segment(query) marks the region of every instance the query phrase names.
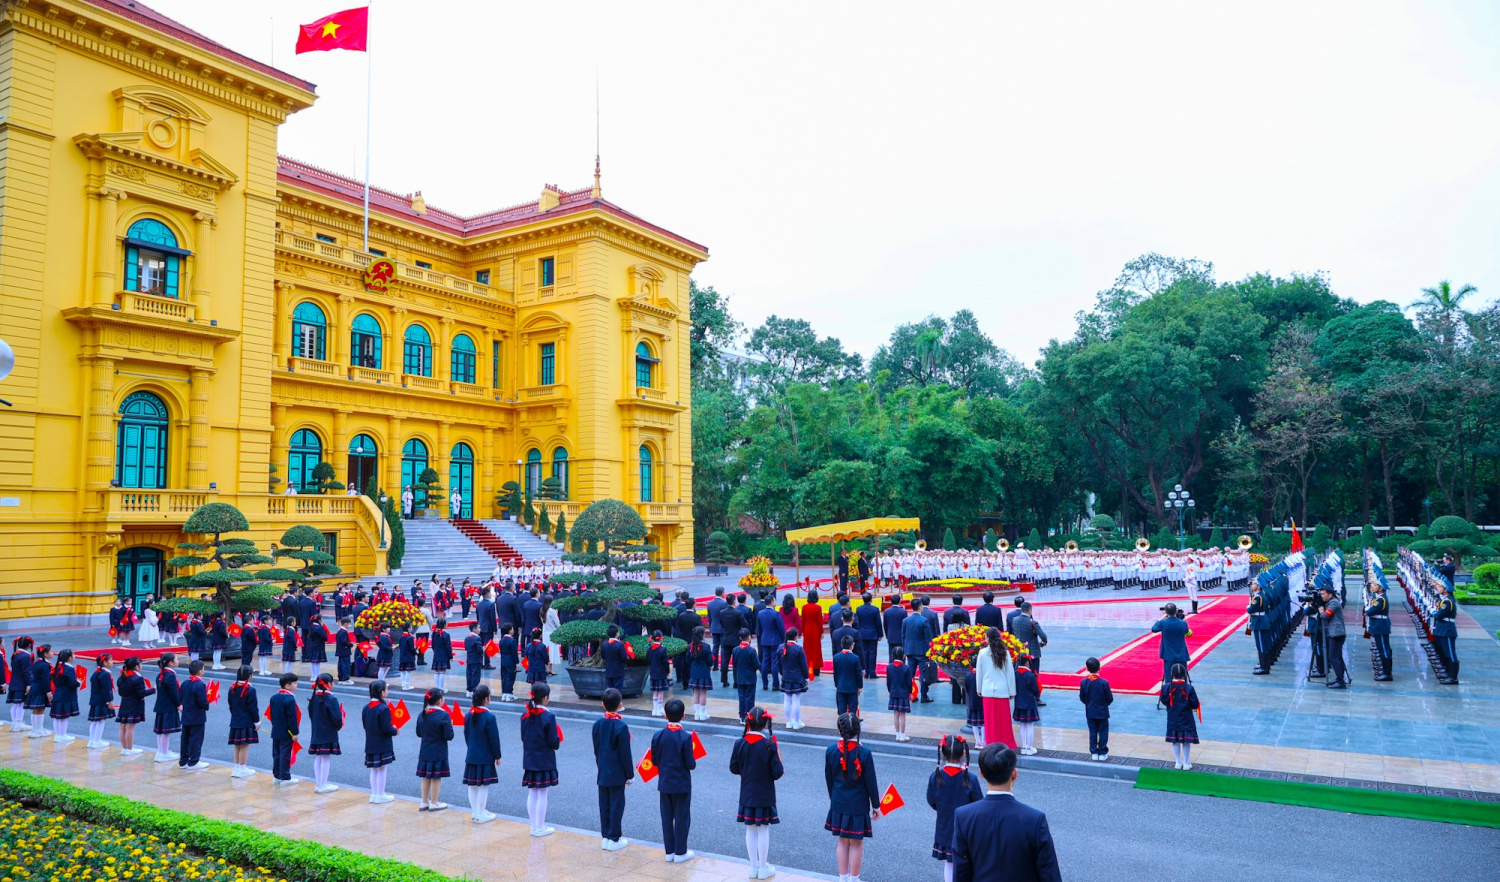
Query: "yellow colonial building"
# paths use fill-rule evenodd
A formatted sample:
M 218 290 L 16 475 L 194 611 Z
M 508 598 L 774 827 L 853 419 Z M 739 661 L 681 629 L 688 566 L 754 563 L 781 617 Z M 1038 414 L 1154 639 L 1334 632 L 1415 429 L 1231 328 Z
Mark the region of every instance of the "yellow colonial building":
M 342 569 L 367 576 L 386 573 L 378 508 L 363 496 L 308 494 L 316 464 L 331 463 L 338 481 L 397 495 L 429 466 L 445 491 L 460 490 L 464 516 L 493 517 L 500 484 L 559 478 L 570 522 L 593 499 L 617 497 L 638 507 L 666 572 L 692 568 L 688 275 L 707 250 L 605 201 L 598 185 L 574 192 L 546 186 L 535 201 L 467 218 L 426 205 L 421 195 L 371 190 L 369 249 L 363 248 L 363 183 L 277 155 L 277 127 L 316 99 L 311 84 L 243 56 L 130 0 L 5 0 L 0 25 L 0 337 L 15 350 L 15 370 L 0 389 L 0 497 L 0 618 L 71 619 L 104 611 L 118 593 L 137 598 L 157 588 L 187 515 L 206 501 L 229 502 L 245 512 L 263 549 L 294 523 L 314 524 L 333 540 Z

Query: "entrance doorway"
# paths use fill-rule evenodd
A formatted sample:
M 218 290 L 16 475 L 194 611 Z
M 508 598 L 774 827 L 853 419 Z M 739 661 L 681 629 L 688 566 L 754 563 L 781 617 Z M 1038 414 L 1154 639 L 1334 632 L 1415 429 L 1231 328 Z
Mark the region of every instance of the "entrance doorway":
M 139 613 L 144 602 L 154 596 L 159 597 L 164 569 L 164 553 L 159 549 L 141 546 L 125 549 L 117 553 L 117 594 L 128 602 Z
M 359 434 L 350 442 L 348 464 L 348 485 L 363 493 L 368 483 L 377 473 L 378 448 L 373 438 L 367 434 Z

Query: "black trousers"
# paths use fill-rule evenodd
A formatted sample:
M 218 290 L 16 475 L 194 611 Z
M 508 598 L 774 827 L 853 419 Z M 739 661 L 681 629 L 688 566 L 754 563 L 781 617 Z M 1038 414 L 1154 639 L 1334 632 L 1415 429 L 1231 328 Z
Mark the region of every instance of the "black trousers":
M 859 714 L 859 703 L 860 693 L 836 692 L 836 701 L 837 713 L 841 715 L 847 713 Z
M 494 632 L 485 633 L 481 631 L 481 635 L 482 644 L 486 646 L 494 639 Z M 490 670 L 494 667 L 490 657 L 486 654 L 483 666 L 483 670 Z
M 273 778 L 280 780 L 289 780 L 291 776 L 290 770 L 292 747 L 293 741 L 273 739 L 272 743 L 273 763 Z
M 200 761 L 205 732 L 205 725 L 200 724 L 184 725 L 182 729 L 180 749 L 179 766 L 184 768 L 195 764 Z
M 618 678 L 605 676 L 605 683 L 606 689 L 610 689 L 623 690 L 624 680 L 623 676 Z
M 743 720 L 746 716 L 755 706 L 756 688 L 753 684 L 748 686 L 737 686 L 739 717 Z
M 616 840 L 622 837 L 621 827 L 625 806 L 625 785 L 608 787 L 602 786 L 598 788 L 599 807 L 602 838 L 610 840 Z
M 1090 754 L 1108 754 L 1109 719 L 1087 719 L 1087 723 L 1089 735 Z
M 349 681 L 352 677 L 352 658 L 341 656 L 337 658 L 337 680 L 341 682 Z
M 927 656 L 923 655 L 913 655 L 908 657 L 908 661 L 913 665 L 919 685 L 920 701 L 930 701 L 928 693 L 930 685 L 926 677 Z
M 465 670 L 466 690 L 471 693 L 480 683 L 483 671 L 482 665 L 471 663 L 466 665 Z
M 865 678 L 876 678 L 879 638 L 862 638 L 860 642 L 860 656 Z
M 684 653 L 673 659 L 675 669 L 676 679 L 680 687 L 686 688 L 689 680 L 690 667 L 686 653 Z
M 780 659 L 777 651 L 779 647 L 762 646 L 758 647 L 762 684 L 763 689 L 779 691 L 780 687 Z
M 516 677 L 517 668 L 513 665 L 502 665 L 501 670 L 501 688 L 502 694 L 513 694 Z
M 721 657 L 723 638 L 723 634 L 711 634 L 711 641 L 713 660 L 711 665 L 711 669 L 718 669 L 720 666 L 719 660 Z
M 1327 658 L 1330 671 L 1334 676 L 1332 682 L 1341 683 L 1349 679 L 1344 661 L 1343 649 L 1346 639 L 1345 635 L 1327 637 Z
M 687 841 L 691 824 L 691 793 L 660 793 L 659 799 L 663 833 L 664 850 L 667 855 L 684 855 L 687 851 Z
M 732 655 L 735 644 L 734 640 L 729 640 L 722 643 L 719 668 L 721 673 L 721 686 L 725 688 L 729 687 L 729 673 L 732 669 Z
M 1393 656 L 1389 634 L 1373 634 L 1371 638 L 1375 646 L 1380 661 L 1379 665 L 1381 675 L 1390 676 Z

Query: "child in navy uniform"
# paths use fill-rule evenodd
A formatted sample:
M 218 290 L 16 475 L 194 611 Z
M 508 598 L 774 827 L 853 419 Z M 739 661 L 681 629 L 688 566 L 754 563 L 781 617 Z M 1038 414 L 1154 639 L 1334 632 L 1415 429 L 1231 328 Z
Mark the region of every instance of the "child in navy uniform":
M 1089 733 L 1091 760 L 1103 762 L 1108 759 L 1109 709 L 1112 702 L 1112 693 L 1109 682 L 1099 676 L 1100 663 L 1097 658 L 1090 657 L 1086 662 L 1087 676 L 1080 681 L 1079 696 L 1086 709 L 1085 715 Z
M 34 644 L 31 638 L 23 636 L 15 638 L 12 645 L 14 650 L 10 660 L 11 672 L 6 702 L 10 706 L 11 732 L 24 732 L 31 728 L 26 719 L 26 700 L 30 684 L 30 672 L 34 659 L 30 649 Z
M 352 659 L 355 642 L 351 630 L 352 620 L 347 617 L 339 620 L 339 630 L 335 636 L 335 652 L 337 671 L 337 682 L 342 685 L 352 682 Z
M 670 661 L 666 650 L 663 645 L 663 633 L 659 630 L 652 630 L 647 655 L 649 686 L 652 698 L 652 717 L 662 716 L 664 703 L 671 686 L 671 678 Z
M 619 638 L 620 630 L 616 624 L 610 624 L 606 632 L 606 639 L 600 647 L 600 653 L 604 662 L 604 680 L 606 688 L 623 689 L 626 662 L 632 655 L 629 645 Z M 527 650 L 530 668 L 534 669 L 537 665 L 531 659 L 531 651 Z M 532 679 L 529 671 L 527 679 Z
M 550 662 L 549 653 L 542 641 L 540 629 L 533 629 L 530 636 L 530 641 L 525 649 L 526 677 L 527 682 L 533 685 L 547 685 L 547 667 Z M 609 664 L 609 656 L 605 654 L 605 676 L 606 684 L 610 683 Z M 611 624 L 612 629 L 617 628 Z M 620 676 L 623 681 L 623 673 Z
M 230 687 L 227 704 L 230 717 L 229 724 L 228 744 L 232 747 L 234 767 L 231 773 L 231 778 L 248 778 L 256 773 L 247 766 L 250 745 L 259 743 L 258 732 L 260 724 L 260 711 L 257 692 L 251 682 L 252 668 L 244 664 L 237 671 L 235 683 Z M 122 677 L 121 690 L 123 695 L 126 682 Z M 122 701 L 122 715 L 125 708 Z
M 501 637 L 498 643 L 501 677 L 501 699 L 508 702 L 516 700 L 514 689 L 517 668 L 519 664 L 519 653 L 516 640 L 513 634 L 515 625 L 508 623 L 501 627 Z
M 154 686 L 139 671 L 141 660 L 137 655 L 125 659 L 118 689 L 121 699 L 116 717 L 122 746 L 121 758 L 139 756 L 143 752 L 133 746 L 135 725 L 145 720 L 145 698 L 155 694 Z
M 839 650 L 833 657 L 833 676 L 836 693 L 837 712 L 841 715 L 848 713 L 858 716 L 859 710 L 859 699 L 863 686 L 863 669 L 860 658 L 853 650 L 854 638 L 846 635 L 840 641 Z
M 967 717 L 966 722 L 974 733 L 976 749 L 982 749 L 986 742 L 986 734 L 984 730 L 984 724 L 982 698 L 979 693 L 976 671 L 972 668 L 967 671 L 964 680 L 964 689 Z
M 227 646 L 229 636 L 227 624 L 222 616 L 215 616 L 209 627 L 208 641 L 212 657 L 214 670 L 224 670 L 226 666 L 222 664 L 223 654 Z
M 279 691 L 269 700 L 267 709 L 272 738 L 274 786 L 283 787 L 294 786 L 297 782 L 291 776 L 290 767 L 294 741 L 300 732 L 301 712 L 296 700 L 294 691 L 299 678 L 296 673 L 283 673 L 279 678 Z
M 64 649 L 58 652 L 57 662 L 52 671 L 53 684 L 50 711 L 54 729 L 54 743 L 67 744 L 77 739 L 67 733 L 68 722 L 71 718 L 79 715 L 78 692 L 79 686 L 78 677 L 72 662 L 73 653 L 71 649 Z
M 1193 713 L 1201 706 L 1193 684 L 1185 682 L 1185 667 L 1179 662 L 1171 668 L 1171 682 L 1162 698 L 1167 707 L 1166 722 L 1166 741 L 1172 744 L 1177 768 L 1183 770 L 1191 770 L 1191 746 L 1199 742 Z
M 750 630 L 742 628 L 739 632 L 739 642 L 733 651 L 732 658 L 734 682 L 739 698 L 738 716 L 743 721 L 749 720 L 750 711 L 754 709 L 759 670 L 759 655 L 755 648 L 750 645 Z
M 376 664 L 378 680 L 384 681 L 388 674 L 394 658 L 394 646 L 390 633 L 382 631 L 377 640 Z
M 111 670 L 112 659 L 109 653 L 100 653 L 96 660 L 96 669 L 90 677 L 89 704 L 89 740 L 87 744 L 89 749 L 98 750 L 106 749 L 109 743 L 103 740 L 104 723 L 116 717 L 115 698 L 115 685 Z
M 522 786 L 528 790 L 527 805 L 532 837 L 541 837 L 556 833 L 555 829 L 545 825 L 549 788 L 558 785 L 556 753 L 563 740 L 563 733 L 553 714 L 545 708 L 550 696 L 550 688 L 544 681 L 532 684 L 526 711 L 522 715 L 520 725 L 523 750 L 522 762 L 523 770 Z
M 308 713 L 310 728 L 309 753 L 313 758 L 315 793 L 332 793 L 340 788 L 336 785 L 330 784 L 328 780 L 333 757 L 341 754 L 339 734 L 345 721 L 342 705 L 331 693 L 332 675 L 324 673 L 313 683 L 313 693 L 308 702 Z
M 855 712 L 845 712 L 838 717 L 838 729 L 841 740 L 828 747 L 825 753 L 825 779 L 830 800 L 830 808 L 825 821 L 825 829 L 837 837 L 836 855 L 840 876 L 847 882 L 859 882 L 865 840 L 873 835 L 872 821 L 879 816 L 880 795 L 871 751 L 859 743 L 860 721 Z
M 890 660 L 887 667 L 888 708 L 893 714 L 893 722 L 896 733 L 895 740 L 899 742 L 909 741 L 910 737 L 905 734 L 906 716 L 910 713 L 913 681 L 916 668 L 906 661 L 904 650 L 901 646 L 891 646 L 890 651 Z
M 1037 676 L 1030 667 L 1031 661 L 1029 654 L 1023 653 L 1016 659 L 1016 694 L 1013 706 L 1013 720 L 1019 724 L 1017 734 L 1019 748 L 1017 752 L 1023 755 L 1033 755 L 1037 752 L 1033 745 L 1036 724 L 1039 720 L 1039 701 L 1041 689 Z
M 411 689 L 411 677 L 416 668 L 417 654 L 414 637 L 407 626 L 403 626 L 399 641 L 398 671 L 400 675 L 400 685 L 403 690 Z
M 188 664 L 189 678 L 183 683 L 180 691 L 182 735 L 179 768 L 200 771 L 209 768 L 208 764 L 201 762 L 201 753 L 206 727 L 208 709 L 207 686 L 200 676 L 205 664 L 201 659 L 194 659 Z
M 809 667 L 807 658 L 802 646 L 797 642 L 800 635 L 798 628 L 788 628 L 786 635 L 786 640 L 780 648 L 778 662 L 781 674 L 781 688 L 784 695 L 784 714 L 786 718 L 786 728 L 794 731 L 805 727 L 801 717 L 802 697 L 807 691 Z
M 303 662 L 308 663 L 310 668 L 310 677 L 315 682 L 321 674 L 321 665 L 327 661 L 326 643 L 329 635 L 321 620 L 315 619 L 305 633 L 302 655 Z
M 370 804 L 388 804 L 396 798 L 385 791 L 387 767 L 395 761 L 393 739 L 399 732 L 393 721 L 391 708 L 386 699 L 387 686 L 383 678 L 371 682 L 369 689 L 370 701 L 362 713 L 362 724 L 365 734 L 365 765 L 369 770 L 371 791 Z
M 696 767 L 691 733 L 684 731 L 680 724 L 685 710 L 682 701 L 674 698 L 667 701 L 664 708 L 667 726 L 653 736 L 650 749 L 652 760 L 656 768 L 663 839 L 667 862 L 686 862 L 694 857 L 694 853 L 686 848 L 691 822 L 691 773 Z
M 601 698 L 605 715 L 592 726 L 592 739 L 597 768 L 597 780 L 603 849 L 610 851 L 619 850 L 627 846 L 629 841 L 623 838 L 621 827 L 625 806 L 625 788 L 634 779 L 634 766 L 629 729 L 618 712 L 622 699 L 620 691 L 608 687 Z
M 497 816 L 487 810 L 488 788 L 498 782 L 498 770 L 501 763 L 501 747 L 497 718 L 487 708 L 491 695 L 488 685 L 480 684 L 473 691 L 470 710 L 464 727 L 466 748 L 464 782 L 468 789 L 473 823 L 482 824 L 495 820 Z
M 240 665 L 253 667 L 258 638 L 256 628 L 255 619 L 251 619 L 243 625 L 239 638 L 241 655 Z
M 28 678 L 28 687 L 24 706 L 31 713 L 30 738 L 39 738 L 48 737 L 44 722 L 52 700 L 52 664 L 49 658 L 51 651 L 50 643 L 36 647 Z
M 155 720 L 153 728 L 158 743 L 155 761 L 159 763 L 178 759 L 179 755 L 170 751 L 170 736 L 181 730 L 180 712 L 181 706 L 179 684 L 173 668 L 176 658 L 175 653 L 162 653 L 158 660 L 159 672 L 156 679 L 156 700 L 154 706 Z
M 447 632 L 447 620 L 439 617 L 434 624 L 430 640 L 430 647 L 432 651 L 431 669 L 434 675 L 434 686 L 440 690 L 446 691 L 446 678 L 452 665 L 453 651 L 451 636 Z
M 464 641 L 466 691 L 472 695 L 480 685 L 485 659 L 483 642 L 479 634 L 479 627 L 477 622 L 471 622 L 468 627 L 469 632 Z
M 270 675 L 269 662 L 274 650 L 274 635 L 270 624 L 263 615 L 259 620 L 255 630 L 256 639 L 258 644 L 259 660 L 259 674 L 264 675 Z
M 283 624 L 281 660 L 283 664 L 283 673 L 291 672 L 292 664 L 296 661 L 299 638 L 295 621 L 288 621 Z
M 746 825 L 746 844 L 750 865 L 750 879 L 768 879 L 776 873 L 775 867 L 768 864 L 770 825 L 779 824 L 776 802 L 775 782 L 784 775 L 784 767 L 773 735 L 770 717 L 762 708 L 752 707 L 745 716 L 745 733 L 733 746 L 730 761 L 730 773 L 741 777 L 737 821 Z M 742 629 L 742 642 L 749 633 Z M 736 658 L 736 679 L 740 674 Z
M 420 782 L 422 802 L 419 811 L 441 811 L 447 808 L 447 804 L 440 801 L 442 779 L 450 777 L 449 746 L 455 735 L 451 717 L 446 708 L 442 706 L 443 692 L 435 687 L 425 691 L 423 709 L 417 720 L 416 733 L 420 741 L 416 773 Z
M 695 719 L 706 720 L 710 718 L 707 706 L 708 693 L 713 690 L 713 670 L 717 658 L 710 640 L 706 640 L 704 629 L 700 626 L 694 628 L 693 636 L 686 654 L 688 661 L 688 686 L 694 693 Z
M 954 816 L 958 808 L 982 800 L 984 796 L 978 777 L 969 771 L 969 746 L 962 737 L 945 735 L 940 742 L 938 768 L 931 773 L 927 788 L 927 801 L 936 812 L 936 819 L 932 857 L 944 862 L 944 881 L 954 881 Z

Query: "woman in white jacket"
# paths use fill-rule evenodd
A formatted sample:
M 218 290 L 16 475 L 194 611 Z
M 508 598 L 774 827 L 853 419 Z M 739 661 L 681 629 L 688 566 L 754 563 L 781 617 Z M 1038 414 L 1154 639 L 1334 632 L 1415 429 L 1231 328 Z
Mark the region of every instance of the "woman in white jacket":
M 1015 750 L 1016 744 L 1012 723 L 1010 701 L 1016 695 L 1015 674 L 1010 655 L 1003 643 L 998 629 L 991 627 L 986 632 L 988 647 L 979 651 L 976 661 L 976 682 L 982 704 L 985 743 L 1003 743 Z

